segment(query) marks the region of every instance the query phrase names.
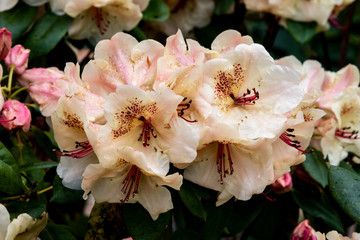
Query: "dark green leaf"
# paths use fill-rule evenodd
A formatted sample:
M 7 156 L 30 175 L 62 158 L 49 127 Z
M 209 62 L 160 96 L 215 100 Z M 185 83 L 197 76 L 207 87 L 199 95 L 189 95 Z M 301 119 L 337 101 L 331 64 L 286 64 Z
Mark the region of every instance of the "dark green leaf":
M 145 34 L 139 27 L 136 27 L 134 28 L 130 31 L 128 33 L 133 36 L 139 41 L 142 41 L 147 39 L 146 35 Z
M 34 218 L 39 218 L 44 211 L 46 211 L 46 205 L 45 201 L 39 201 L 32 200 L 28 201 L 16 201 L 10 202 L 7 206 L 8 211 L 9 211 L 11 219 L 16 218 L 19 214 L 26 213 L 33 217 Z
M 166 20 L 167 20 L 170 14 L 170 10 L 167 4 L 166 4 L 161 0 L 150 0 L 148 7 L 147 7 L 143 13 L 143 20 L 145 21 L 149 21 L 162 22 Z
M 316 35 L 317 23 L 315 22 L 299 22 L 287 19 L 287 26 L 288 30 L 294 39 L 298 42 L 302 44 L 306 43 Z
M 321 196 L 316 197 L 316 196 L 297 191 L 292 191 L 294 199 L 299 206 L 306 212 L 310 215 L 316 218 L 321 218 L 330 228 L 342 233 L 344 232 L 344 227 L 343 229 L 342 221 L 339 215 L 329 202 L 329 200 L 325 193 L 322 193 Z
M 39 161 L 41 162 L 36 162 L 27 164 L 20 167 L 20 170 L 23 171 L 28 171 L 38 169 L 43 169 L 55 167 L 59 164 L 58 163 L 53 161 Z
M 18 169 L 18 167 L 13 156 L 10 151 L 6 148 L 2 142 L 0 142 L 0 160 L 4 162 L 13 168 L 14 171 L 17 171 Z
M 14 195 L 21 194 L 23 191 L 23 184 L 22 184 L 20 175 L 14 171 L 12 167 L 6 163 L 1 160 L 0 161 L 0 192 L 6 193 L 10 195 Z
M 193 186 L 194 184 L 188 181 L 184 181 L 179 192 L 179 194 L 181 198 L 185 205 L 192 214 L 204 220 L 206 220 L 207 215 L 202 205 L 201 198 L 197 193 L 196 189 Z
M 253 196 L 253 198 L 247 201 L 236 201 L 234 204 L 234 209 L 230 219 L 227 227 L 230 233 L 232 234 L 236 234 L 243 231 L 247 228 L 249 224 L 251 224 L 260 213 L 263 208 L 265 204 L 264 198 Z
M 37 12 L 37 8 L 35 7 L 31 7 L 25 4 L 18 4 L 17 6 L 8 11 L 0 13 L 0 28 L 6 27 L 12 34 L 12 40 L 14 41 L 16 40 L 26 31 L 33 21 L 35 17 Z
M 65 226 L 59 225 L 52 223 L 48 222 L 48 223 L 44 230 L 39 234 L 40 239 L 45 240 L 76 240 L 76 238 Z
M 63 186 L 62 181 L 59 176 L 56 176 L 53 183 L 53 195 L 50 201 L 56 203 L 60 204 L 64 204 L 76 202 L 82 200 L 83 191 L 81 190 L 74 190 L 67 188 Z
M 200 230 L 201 235 L 204 239 L 209 240 L 214 240 L 218 239 L 221 234 L 222 233 L 223 233 L 226 226 L 231 216 L 233 209 L 234 203 L 232 198 L 231 200 L 230 200 L 226 203 L 218 207 L 214 206 L 209 209 L 208 212 L 207 220 L 204 225 Z
M 47 157 L 51 159 L 56 161 L 57 160 L 57 156 L 53 150 L 54 149 L 58 146 L 57 145 L 53 145 L 50 135 L 51 137 L 52 133 L 40 130 L 40 129 L 34 126 L 32 126 L 31 129 L 31 131 L 39 147 L 45 152 Z
M 216 2 L 216 6 L 214 12 L 217 15 L 225 14 L 229 9 L 230 7 L 234 2 L 234 0 L 220 0 Z
M 331 166 L 329 173 L 329 184 L 330 190 L 333 196 L 342 209 L 355 221 L 360 225 L 360 204 L 359 200 L 360 196 L 360 178 L 359 174 L 341 167 Z
M 32 30 L 27 37 L 24 43 L 24 47 L 28 48 L 32 50 L 30 54 L 30 60 L 46 54 L 50 52 L 59 42 L 66 33 L 70 24 L 72 20 L 68 15 L 59 16 L 49 12 L 40 18 Z
M 303 165 L 305 169 L 314 180 L 320 184 L 323 188 L 327 186 L 328 184 L 328 168 L 326 164 L 322 153 L 315 149 L 311 149 L 314 151 L 310 153 L 306 153 L 306 159 Z
M 193 230 L 187 228 L 183 228 L 181 229 L 177 229 L 173 234 L 170 239 L 171 240 L 200 240 L 202 239 L 200 235 L 196 232 Z
M 137 204 L 123 204 L 123 210 L 124 216 L 127 228 L 130 234 L 134 240 L 157 240 L 162 234 L 169 223 L 171 212 L 169 211 L 165 213 L 159 215 L 158 219 L 154 222 L 149 214 L 140 204 L 136 203 Z

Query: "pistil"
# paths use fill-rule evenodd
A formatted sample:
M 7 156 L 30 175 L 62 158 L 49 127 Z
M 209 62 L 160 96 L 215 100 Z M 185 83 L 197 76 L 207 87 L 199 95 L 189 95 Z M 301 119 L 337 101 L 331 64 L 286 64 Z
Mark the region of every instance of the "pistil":
M 124 198 L 120 200 L 122 201 L 120 202 L 125 202 L 129 200 L 131 194 L 133 198 L 138 192 L 138 190 L 141 174 L 141 172 L 137 166 L 133 165 L 132 165 L 125 178 L 123 181 L 123 186 L 121 190 L 124 194 L 126 194 Z
M 359 131 L 358 130 L 354 130 L 350 131 L 351 127 L 346 127 L 339 129 L 337 128 L 335 132 L 335 136 L 342 138 L 351 139 L 360 139 L 359 134 L 358 136 Z
M 237 98 L 232 94 L 230 94 L 230 96 L 234 101 L 235 104 L 242 105 L 254 105 L 259 98 L 259 93 L 254 87 L 253 90 L 253 95 L 251 95 L 251 91 L 248 89 L 247 88 L 247 92 L 242 95 L 241 97 L 237 97 Z
M 217 154 L 217 169 L 220 176 L 220 183 L 223 184 L 223 178 L 225 178 L 227 174 L 232 175 L 234 171 L 233 166 L 233 162 L 230 153 L 229 144 L 218 143 Z
M 140 120 L 142 120 L 144 123 L 142 131 L 138 140 L 138 141 L 142 141 L 143 146 L 146 147 L 150 145 L 149 143 L 151 135 L 154 139 L 155 138 L 158 136 L 154 133 L 154 129 L 151 124 L 151 118 L 147 119 L 143 118 L 145 117 L 140 117 L 139 121 Z

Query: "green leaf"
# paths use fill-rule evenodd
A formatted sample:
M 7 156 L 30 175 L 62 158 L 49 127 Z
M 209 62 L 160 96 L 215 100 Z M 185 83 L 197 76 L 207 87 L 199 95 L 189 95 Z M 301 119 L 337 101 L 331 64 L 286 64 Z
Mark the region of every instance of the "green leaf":
M 20 170 L 23 171 L 28 171 L 38 169 L 43 169 L 55 167 L 59 164 L 58 163 L 53 161 L 39 161 L 41 162 L 36 162 L 27 164 L 20 167 Z
M 209 209 L 207 219 L 200 231 L 202 237 L 207 240 L 217 240 L 221 234 L 222 233 L 223 233 L 225 229 L 233 211 L 233 209 L 234 203 L 232 199 L 226 203 L 218 207 L 214 206 Z
M 62 204 L 72 203 L 83 200 L 82 199 L 83 191 L 81 190 L 73 190 L 65 187 L 62 183 L 62 181 L 59 176 L 56 176 L 53 183 L 53 195 L 50 201 L 55 203 Z
M 67 227 L 48 222 L 48 223 L 44 230 L 40 233 L 39 238 L 42 240 L 76 240 L 76 238 L 67 228 Z
M 153 220 L 147 211 L 139 204 L 135 203 L 136 204 L 124 204 L 123 209 L 124 217 L 127 228 L 130 234 L 134 240 L 157 240 L 162 234 L 169 223 L 171 212 L 169 211 L 165 213 L 160 214 L 157 220 L 153 222 Z
M 58 146 L 57 145 L 53 145 L 52 141 L 51 136 L 52 133 L 40 130 L 40 129 L 34 126 L 32 126 L 31 129 L 31 131 L 36 141 L 36 142 L 41 149 L 43 149 L 46 154 L 47 157 L 51 159 L 56 161 L 57 160 L 57 156 L 53 150 L 54 149 Z M 50 134 L 50 138 L 49 136 Z
M 14 201 L 7 204 L 7 208 L 10 214 L 10 219 L 16 218 L 19 214 L 26 213 L 33 217 L 34 218 L 39 218 L 44 211 L 46 211 L 46 204 L 45 200 L 43 201 L 39 201 L 32 200 L 28 201 Z
M 8 11 L 0 13 L 0 28 L 6 27 L 12 34 L 12 40 L 14 41 L 16 40 L 26 31 L 33 21 L 37 13 L 37 8 L 35 7 L 31 7 L 25 4 L 20 3 L 22 4 L 15 5 L 17 6 Z
M 18 167 L 14 158 L 10 151 L 8 150 L 2 142 L 0 142 L 0 160 L 4 162 L 13 168 L 14 171 L 18 171 Z
M 167 20 L 170 14 L 170 10 L 167 4 L 166 4 L 161 0 L 150 0 L 148 7 L 144 10 L 143 15 L 143 20 L 146 21 L 165 22 L 163 21 Z
M 22 184 L 20 175 L 16 172 L 15 172 L 11 166 L 4 162 L 5 161 L 0 160 L 0 192 L 2 192 L 6 193 L 10 195 L 17 195 L 22 193 L 24 189 L 23 184 Z
M 220 0 L 216 2 L 216 6 L 214 11 L 215 15 L 219 15 L 224 14 L 228 11 L 230 7 L 234 2 L 234 0 Z
M 255 196 L 253 196 L 251 200 L 245 201 L 236 201 L 234 204 L 234 209 L 230 219 L 227 227 L 230 233 L 235 235 L 236 234 L 245 230 L 256 218 L 260 213 L 264 207 L 265 203 L 265 202 L 264 198 Z
M 292 192 L 294 199 L 299 206 L 306 212 L 310 215 L 317 218 L 321 218 L 330 228 L 342 233 L 344 232 L 344 227 L 343 229 L 342 221 L 339 215 L 336 210 L 332 207 L 326 194 L 322 192 L 321 196 L 317 197 L 312 194 L 305 194 L 304 192 L 296 191 L 296 190 Z
M 288 19 L 286 23 L 287 23 L 287 26 L 288 30 L 294 39 L 298 42 L 302 44 L 306 43 L 307 42 L 313 38 L 316 34 L 317 27 L 317 23 L 315 22 L 299 22 Z
M 204 220 L 206 220 L 207 214 L 202 205 L 201 198 L 202 197 L 198 195 L 196 189 L 192 186 L 194 186 L 194 184 L 189 182 L 190 181 L 184 181 L 179 192 L 179 194 L 181 198 L 185 205 L 192 214 Z
M 332 194 L 335 199 L 342 209 L 355 221 L 360 225 L 360 200 L 359 202 L 360 194 L 360 178 L 359 174 L 341 167 L 331 166 L 329 172 L 329 187 Z
M 128 33 L 137 39 L 139 42 L 147 39 L 146 35 L 145 34 L 139 27 L 136 27 L 134 28 L 130 31 Z
M 24 43 L 24 47 L 28 48 L 32 50 L 30 54 L 30 60 L 31 60 L 44 55 L 48 53 L 56 46 L 66 33 L 72 20 L 73 19 L 66 15 L 60 16 L 56 15 L 50 12 L 40 18 L 33 28 L 27 37 Z
M 172 235 L 170 239 L 171 240 L 190 240 L 188 239 L 195 240 L 200 240 L 202 239 L 200 235 L 198 233 L 191 229 L 187 228 L 183 228 L 181 229 L 177 229 Z
M 326 164 L 322 153 L 315 149 L 311 149 L 314 151 L 310 153 L 306 153 L 306 159 L 304 163 L 303 161 L 303 165 L 305 169 L 314 180 L 320 184 L 323 188 L 327 186 L 328 184 L 328 168 Z

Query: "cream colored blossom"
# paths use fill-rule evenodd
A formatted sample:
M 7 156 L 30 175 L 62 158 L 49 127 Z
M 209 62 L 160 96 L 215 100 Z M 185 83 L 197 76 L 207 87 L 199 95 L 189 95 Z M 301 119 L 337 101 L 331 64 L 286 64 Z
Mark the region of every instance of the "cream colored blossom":
M 99 41 L 103 39 L 109 38 L 117 32 L 125 30 L 129 31 L 138 24 L 142 17 L 142 11 L 147 7 L 149 0 L 136 0 L 138 1 L 130 0 L 69 0 L 65 7 L 65 13 L 75 18 L 75 19 L 69 30 L 69 37 L 76 39 L 83 39 L 88 38 L 94 45 Z
M 320 232 L 316 232 L 316 234 L 317 240 L 360 240 L 360 234 L 355 232 L 353 233 L 351 238 L 348 237 L 338 233 L 338 232 L 334 230 L 329 232 L 325 235 L 325 234 Z
M 10 221 L 10 216 L 6 208 L 0 203 L 0 239 L 7 240 L 37 240 L 40 233 L 45 227 L 47 223 L 48 217 L 47 213 L 42 213 L 41 217 L 37 219 L 32 218 L 31 216 L 26 213 L 21 214 L 16 218 Z
M 354 1 L 334 0 L 273 0 L 259 0 L 255 1 L 251 0 L 244 0 L 247 9 L 251 10 L 258 11 L 268 12 L 285 19 L 291 19 L 296 21 L 307 22 L 316 21 L 321 28 L 325 28 L 329 25 L 327 23 L 330 16 L 336 7 L 341 6 L 339 5 L 349 4 Z

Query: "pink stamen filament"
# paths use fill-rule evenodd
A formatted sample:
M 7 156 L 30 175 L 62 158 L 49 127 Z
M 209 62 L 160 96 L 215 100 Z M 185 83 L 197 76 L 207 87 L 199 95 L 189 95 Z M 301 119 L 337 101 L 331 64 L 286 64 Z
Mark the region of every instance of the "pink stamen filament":
M 137 166 L 133 165 L 132 165 L 123 182 L 123 186 L 121 190 L 126 195 L 122 200 L 121 198 L 121 202 L 125 202 L 129 200 L 131 193 L 133 198 L 138 192 L 138 190 L 141 174 L 141 172 Z
M 360 137 L 358 135 L 359 131 L 358 130 L 348 131 L 346 131 L 351 129 L 351 127 L 343 127 L 345 128 L 337 129 L 336 128 L 335 135 L 335 136 L 348 139 L 360 139 Z
M 100 34 L 102 34 L 103 35 L 107 30 L 110 24 L 110 22 L 106 17 L 106 13 L 105 15 L 102 8 L 93 8 L 93 18 L 95 22 L 97 27 L 98 27 Z
M 151 118 L 147 119 L 146 119 L 143 117 L 141 117 L 140 120 L 142 120 L 144 123 L 142 131 L 138 140 L 139 141 L 143 141 L 143 146 L 146 147 L 150 145 L 148 142 L 150 141 L 150 136 L 152 136 L 154 138 L 158 137 L 156 136 L 158 135 L 154 134 L 154 129 L 151 124 Z
M 301 146 L 299 141 L 295 140 L 291 140 L 290 137 L 296 138 L 294 137 L 297 137 L 293 134 L 290 134 L 295 130 L 290 128 L 285 131 L 285 132 L 280 135 L 280 139 L 285 143 L 290 146 L 297 149 L 299 151 L 303 153 L 310 153 L 313 151 L 306 151 L 301 149 Z
M 232 93 L 230 96 L 234 101 L 235 104 L 244 105 L 254 105 L 259 98 L 259 92 L 254 89 L 256 88 L 253 88 L 253 94 L 254 95 L 250 96 L 251 92 L 248 88 L 247 91 L 247 92 L 243 94 L 243 96 L 235 98 L 235 97 Z
M 9 119 L 3 120 L 5 119 L 0 119 L 0 122 L 5 122 L 3 123 L 7 122 L 10 122 L 15 120 L 17 118 L 15 117 L 11 118 L 13 119 Z
M 63 156 L 75 158 L 83 158 L 88 156 L 94 153 L 93 149 L 89 142 L 87 141 L 82 142 L 78 142 L 76 141 L 75 143 L 76 145 L 74 150 L 68 151 L 64 150 L 60 152 L 55 151 L 55 153 L 59 156 Z
M 223 178 L 227 177 L 226 176 L 226 174 L 232 175 L 234 171 L 233 166 L 233 162 L 230 153 L 229 145 L 227 144 L 218 143 L 217 154 L 217 169 L 220 176 L 220 183 L 223 184 Z M 228 164 L 228 169 L 226 168 L 227 166 L 226 161 Z M 226 154 L 227 156 L 227 162 L 226 159 Z
M 189 100 L 186 104 L 187 97 L 186 97 L 181 101 L 184 103 L 180 103 L 177 108 L 178 116 L 184 120 L 191 123 L 197 122 L 197 120 L 189 120 L 183 117 L 183 116 L 185 112 L 185 110 L 189 109 L 192 102 L 192 100 Z

